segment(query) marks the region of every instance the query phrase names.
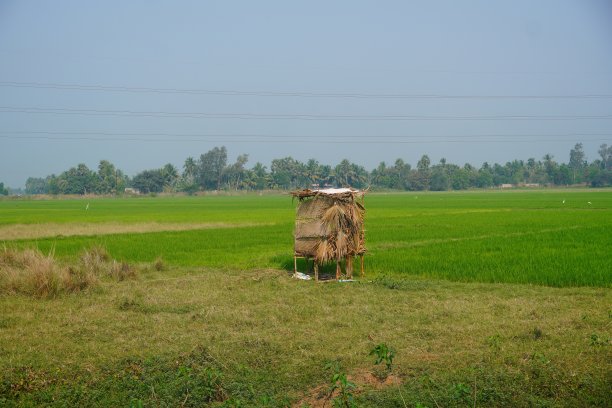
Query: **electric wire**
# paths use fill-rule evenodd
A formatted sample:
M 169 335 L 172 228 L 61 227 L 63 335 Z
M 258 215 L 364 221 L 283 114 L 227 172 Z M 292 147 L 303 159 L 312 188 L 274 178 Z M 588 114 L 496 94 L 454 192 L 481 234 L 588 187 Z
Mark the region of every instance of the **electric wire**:
M 462 115 L 453 116 L 449 115 L 370 115 L 308 114 L 290 114 L 276 113 L 272 114 L 227 112 L 223 113 L 197 112 L 138 111 L 124 110 L 83 109 L 65 108 L 25 107 L 0 106 L 0 113 L 17 113 L 40 114 L 68 115 L 103 116 L 136 117 L 189 118 L 202 119 L 228 119 L 251 120 L 294 120 L 317 121 L 454 121 L 493 121 L 497 120 L 518 121 L 526 121 L 530 120 L 545 121 L 592 120 L 612 120 L 612 114 L 593 115 Z
M 426 137 L 422 136 L 367 136 L 363 135 L 351 136 L 325 136 L 321 135 L 309 136 L 290 136 L 255 134 L 209 134 L 205 135 L 185 134 L 139 133 L 78 132 L 40 131 L 19 131 L 15 132 L 1 131 L 0 139 L 64 141 L 82 141 L 105 142 L 111 141 L 128 142 L 198 142 L 231 143 L 288 143 L 311 144 L 411 144 L 460 143 L 545 143 L 574 142 L 576 137 L 581 137 L 580 141 L 605 141 L 609 139 L 594 136 L 607 136 L 612 139 L 612 134 L 586 134 L 542 135 L 556 138 L 533 138 L 533 135 L 481 135 L 445 136 L 439 135 Z M 507 139 L 492 138 L 492 136 L 501 136 Z M 575 139 L 559 139 L 559 137 L 571 137 Z M 586 135 L 587 139 L 581 138 Z
M 63 90 L 109 92 L 151 93 L 172 94 L 242 96 L 277 97 L 333 98 L 374 99 L 497 99 L 612 99 L 612 94 L 567 94 L 547 95 L 533 94 L 513 95 L 493 94 L 489 95 L 443 94 L 372 93 L 354 92 L 335 92 L 323 91 L 319 92 L 303 91 L 260 91 L 199 89 L 179 88 L 165 88 L 143 87 L 81 84 L 34 82 L 0 81 L 0 87 Z

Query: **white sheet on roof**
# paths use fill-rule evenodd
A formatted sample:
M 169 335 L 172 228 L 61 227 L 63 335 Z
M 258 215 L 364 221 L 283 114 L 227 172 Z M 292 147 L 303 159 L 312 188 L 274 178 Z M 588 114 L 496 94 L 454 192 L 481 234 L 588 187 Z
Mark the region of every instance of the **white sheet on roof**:
M 354 190 L 349 188 L 330 188 L 326 189 L 316 189 L 312 191 L 323 193 L 326 194 L 337 194 L 349 192 L 358 192 L 358 190 Z

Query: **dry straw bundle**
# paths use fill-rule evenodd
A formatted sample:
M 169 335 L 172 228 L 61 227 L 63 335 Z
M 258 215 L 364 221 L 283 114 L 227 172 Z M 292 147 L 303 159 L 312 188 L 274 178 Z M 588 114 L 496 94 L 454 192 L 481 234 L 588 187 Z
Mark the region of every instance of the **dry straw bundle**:
M 352 261 L 355 256 L 361 256 L 366 252 L 364 238 L 364 222 L 365 208 L 359 199 L 363 200 L 363 192 L 356 190 L 343 188 L 345 189 L 305 190 L 300 190 L 291 193 L 293 197 L 298 198 L 299 202 L 296 219 L 295 232 L 295 257 L 313 258 L 315 265 L 333 261 L 338 262 L 337 278 L 340 272 L 339 260 L 346 259 L 346 274 L 352 276 Z

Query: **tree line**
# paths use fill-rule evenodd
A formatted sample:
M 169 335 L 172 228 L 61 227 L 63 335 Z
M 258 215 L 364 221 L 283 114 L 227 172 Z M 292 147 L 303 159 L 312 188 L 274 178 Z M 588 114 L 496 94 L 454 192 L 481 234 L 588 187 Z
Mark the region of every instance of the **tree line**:
M 570 152 L 568 163 L 558 163 L 549 153 L 541 159 L 516 160 L 502 164 L 484 162 L 480 168 L 467 164 L 461 166 L 449 163 L 444 159 L 433 165 L 428 156 L 424 154 L 414 167 L 398 158 L 392 165 L 382 162 L 372 172 L 346 159 L 335 166 L 320 163 L 313 158 L 303 163 L 291 157 L 273 159 L 269 168 L 258 161 L 252 168 L 247 168 L 248 154 L 239 155 L 234 163 L 228 163 L 226 147 L 215 147 L 198 158 L 188 157 L 180 170 L 170 163 L 158 169 L 144 170 L 131 178 L 107 160 L 101 160 L 96 171 L 90 169 L 84 164 L 80 164 L 57 175 L 50 175 L 44 178 L 28 177 L 25 190 L 27 194 L 121 194 L 129 187 L 142 193 L 179 192 L 193 194 L 199 191 L 222 190 L 259 190 L 276 189 L 283 190 L 300 188 L 349 186 L 357 188 L 440 191 L 498 187 L 504 184 L 523 185 L 559 186 L 585 184 L 595 187 L 612 186 L 612 146 L 600 145 L 598 158 L 589 163 L 586 159 L 582 144 L 578 143 Z
M 9 190 L 4 186 L 4 183 L 0 182 L 0 195 L 7 195 L 9 194 Z

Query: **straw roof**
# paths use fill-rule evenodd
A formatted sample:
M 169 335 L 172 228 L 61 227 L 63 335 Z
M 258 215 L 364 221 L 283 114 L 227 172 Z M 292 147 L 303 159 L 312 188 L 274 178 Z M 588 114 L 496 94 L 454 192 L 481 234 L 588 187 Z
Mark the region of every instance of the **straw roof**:
M 343 188 L 341 189 L 302 190 L 291 192 L 292 196 L 298 198 L 300 202 L 297 209 L 295 229 L 295 255 L 313 258 L 318 264 L 347 257 L 351 257 L 365 253 L 364 226 L 365 207 L 356 198 L 363 198 L 364 192 L 355 189 Z
M 307 189 L 299 190 L 291 192 L 291 195 L 300 199 L 301 200 L 307 198 L 318 196 L 326 196 L 331 197 L 337 199 L 349 199 L 354 200 L 355 197 L 362 197 L 366 192 L 350 188 L 328 188 L 326 189 L 313 189 L 315 190 Z

